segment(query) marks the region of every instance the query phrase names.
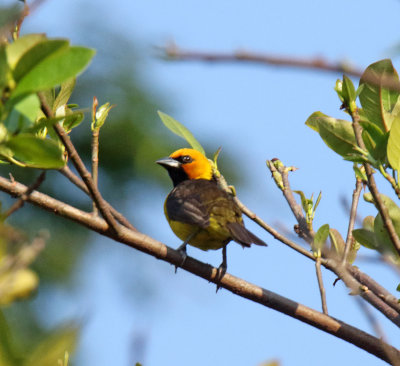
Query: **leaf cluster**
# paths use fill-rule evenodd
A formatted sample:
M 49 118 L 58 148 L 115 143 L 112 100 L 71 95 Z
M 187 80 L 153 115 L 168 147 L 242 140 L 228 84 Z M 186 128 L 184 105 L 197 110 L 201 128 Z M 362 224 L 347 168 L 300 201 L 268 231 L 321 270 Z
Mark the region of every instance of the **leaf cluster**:
M 0 48 L 0 63 L 2 72 L 0 78 L 0 162 L 14 164 L 18 166 L 45 169 L 58 169 L 63 167 L 66 162 L 63 148 L 51 128 L 54 123 L 61 123 L 68 132 L 83 120 L 83 113 L 74 111 L 73 106 L 67 104 L 75 84 L 75 77 L 87 66 L 94 54 L 93 50 L 83 47 L 71 46 L 68 40 L 60 39 L 50 39 L 42 34 L 29 34 L 18 39 L 12 43 L 3 43 Z M 45 116 L 41 107 L 43 100 L 53 110 L 54 117 Z
M 306 125 L 318 133 L 327 146 L 346 160 L 352 162 L 357 179 L 367 183 L 367 178 L 364 168 L 364 164 L 368 164 L 375 168 L 391 185 L 395 193 L 399 197 L 400 187 L 398 179 L 398 171 L 400 167 L 400 82 L 398 74 L 389 58 L 370 64 L 364 72 L 356 89 L 351 79 L 344 75 L 342 80 L 336 82 L 335 90 L 342 104 L 341 108 L 352 117 L 351 121 L 331 117 L 319 112 L 314 113 L 306 120 Z M 394 248 L 384 225 L 381 215 L 377 213 L 376 217 L 368 217 L 364 219 L 363 228 L 354 230 L 352 234 L 356 241 L 363 246 L 377 251 L 383 254 L 390 253 L 394 261 L 398 261 L 398 254 Z M 381 195 L 382 200 L 394 225 L 397 235 L 400 235 L 400 209 L 396 203 L 387 196 Z M 357 142 L 355 134 L 355 121 L 360 124 L 362 143 L 361 147 Z M 376 205 L 371 194 L 365 194 L 363 199 Z

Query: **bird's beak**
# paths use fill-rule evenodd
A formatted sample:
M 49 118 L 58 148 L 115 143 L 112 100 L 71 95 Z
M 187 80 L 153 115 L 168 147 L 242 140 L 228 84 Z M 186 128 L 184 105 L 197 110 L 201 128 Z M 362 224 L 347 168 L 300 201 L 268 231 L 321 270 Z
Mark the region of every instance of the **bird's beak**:
M 156 161 L 156 163 L 166 168 L 173 168 L 177 169 L 181 167 L 181 163 L 178 161 L 170 157 L 166 157 Z

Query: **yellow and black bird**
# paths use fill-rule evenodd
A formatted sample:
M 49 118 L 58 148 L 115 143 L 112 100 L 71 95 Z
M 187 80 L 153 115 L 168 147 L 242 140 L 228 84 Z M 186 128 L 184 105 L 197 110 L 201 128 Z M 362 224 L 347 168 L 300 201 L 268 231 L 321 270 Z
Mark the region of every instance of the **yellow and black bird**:
M 227 265 L 226 258 L 226 246 L 232 240 L 248 248 L 252 243 L 257 245 L 266 246 L 264 242 L 245 228 L 242 217 L 241 210 L 230 195 L 218 187 L 217 183 L 213 176 L 211 162 L 200 152 L 193 149 L 184 148 L 176 151 L 168 157 L 155 161 L 166 169 L 172 180 L 174 187 L 167 197 L 164 206 L 165 215 L 172 230 L 184 243 L 178 248 L 186 257 L 186 245 L 189 244 L 203 250 L 211 250 L 223 249 L 223 260 L 220 268 L 226 270 Z

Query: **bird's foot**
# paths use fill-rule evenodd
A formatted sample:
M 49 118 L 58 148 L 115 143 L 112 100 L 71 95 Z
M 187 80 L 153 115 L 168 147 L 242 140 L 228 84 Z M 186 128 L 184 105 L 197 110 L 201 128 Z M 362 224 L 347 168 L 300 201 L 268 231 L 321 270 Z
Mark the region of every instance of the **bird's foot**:
M 227 269 L 226 263 L 223 262 L 218 268 L 217 270 L 216 285 L 216 293 L 218 292 L 221 287 L 221 281 L 223 277 L 226 273 Z
M 183 243 L 177 250 L 178 250 L 182 257 L 183 258 L 181 263 L 179 265 L 175 265 L 175 273 L 177 273 L 177 271 L 178 267 L 182 267 L 185 262 L 187 258 L 187 256 L 186 247 L 187 243 Z

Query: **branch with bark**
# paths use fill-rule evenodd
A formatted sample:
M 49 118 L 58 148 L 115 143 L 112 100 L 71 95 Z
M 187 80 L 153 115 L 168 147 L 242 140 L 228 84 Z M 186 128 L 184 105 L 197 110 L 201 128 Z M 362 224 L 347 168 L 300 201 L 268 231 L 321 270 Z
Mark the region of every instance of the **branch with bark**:
M 76 208 L 37 191 L 33 191 L 26 197 L 26 201 L 59 216 L 72 221 L 102 235 L 141 251 L 175 266 L 179 266 L 187 271 L 219 286 L 237 295 L 278 311 L 351 343 L 364 350 L 389 363 L 392 358 L 400 358 L 400 351 L 377 338 L 359 329 L 339 320 L 267 290 L 227 273 L 221 279 L 218 275 L 218 269 L 188 256 L 182 265 L 183 259 L 182 253 L 142 233 L 120 226 L 118 231 L 111 231 L 107 222 L 101 218 Z M 19 198 L 26 194 L 28 187 L 18 182 L 13 182 L 0 176 L 0 190 L 14 197 Z

